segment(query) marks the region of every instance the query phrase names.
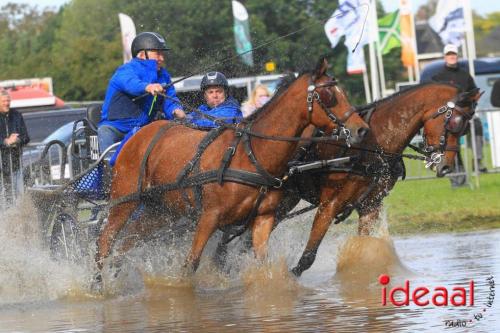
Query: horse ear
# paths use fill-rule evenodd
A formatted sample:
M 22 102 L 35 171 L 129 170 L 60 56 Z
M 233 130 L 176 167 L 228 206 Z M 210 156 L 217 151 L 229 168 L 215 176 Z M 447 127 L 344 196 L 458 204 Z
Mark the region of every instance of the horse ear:
M 328 66 L 327 58 L 323 57 L 321 58 L 320 58 L 318 62 L 315 70 L 313 75 L 313 79 L 315 80 L 319 78 L 325 74 L 327 70 Z

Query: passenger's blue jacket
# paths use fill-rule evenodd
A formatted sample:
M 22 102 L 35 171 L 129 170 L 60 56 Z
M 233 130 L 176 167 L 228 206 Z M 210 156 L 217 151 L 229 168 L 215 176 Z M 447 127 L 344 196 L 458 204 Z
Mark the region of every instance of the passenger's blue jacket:
M 154 83 L 167 84 L 171 82 L 170 76 L 164 68 L 157 72 L 157 60 L 145 60 L 134 58 L 131 61 L 119 67 L 115 72 L 108 85 L 102 111 L 102 118 L 98 126 L 109 125 L 114 127 L 123 133 L 127 133 L 135 127 L 141 127 L 151 122 L 155 115 L 157 110 L 163 105 L 163 111 L 166 119 L 173 119 L 173 111 L 176 109 L 182 109 L 175 92 L 175 88 L 171 86 L 165 91 L 166 95 L 176 100 L 166 99 L 162 96 L 158 95 L 152 110 L 153 95 L 149 95 L 133 102 L 132 99 L 145 93 L 145 89 L 148 84 Z
M 223 103 L 214 108 L 210 108 L 208 105 L 204 104 L 197 109 L 208 116 L 219 118 L 226 123 L 238 123 L 242 120 L 243 116 L 240 107 L 239 103 L 232 97 L 228 97 Z M 196 125 L 201 127 L 205 127 L 209 128 L 218 127 L 213 121 L 203 117 L 203 116 L 192 111 L 189 115 L 187 120 Z

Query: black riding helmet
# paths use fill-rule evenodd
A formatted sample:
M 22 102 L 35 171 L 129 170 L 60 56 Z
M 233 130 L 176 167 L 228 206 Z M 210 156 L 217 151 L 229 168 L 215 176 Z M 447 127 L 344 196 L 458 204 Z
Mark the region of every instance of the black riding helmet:
M 229 87 L 228 82 L 226 78 L 223 73 L 217 72 L 208 72 L 208 73 L 204 75 L 201 81 L 200 87 L 201 91 L 205 91 L 208 87 L 215 86 L 221 86 L 227 91 Z
M 139 52 L 143 50 L 147 51 L 150 50 L 159 50 L 166 51 L 171 49 L 166 45 L 165 40 L 162 35 L 155 32 L 144 32 L 137 35 L 134 39 L 131 46 L 132 57 L 136 57 Z

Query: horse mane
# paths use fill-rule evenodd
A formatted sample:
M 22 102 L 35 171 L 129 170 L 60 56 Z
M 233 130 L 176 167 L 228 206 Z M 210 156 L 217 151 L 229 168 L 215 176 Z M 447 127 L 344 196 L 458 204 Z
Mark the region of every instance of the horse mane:
M 281 78 L 276 89 L 275 93 L 272 97 L 265 105 L 258 109 L 252 114 L 245 120 L 252 121 L 258 118 L 262 114 L 266 112 L 271 104 L 289 88 L 297 79 L 306 74 L 311 74 L 313 71 L 303 71 L 297 77 L 294 73 L 290 73 Z
M 429 85 L 442 85 L 449 86 L 458 89 L 460 88 L 456 85 L 451 83 L 444 82 L 428 81 L 429 82 L 420 83 L 416 85 L 410 87 L 404 90 L 399 91 L 395 93 L 378 100 L 376 100 L 370 103 L 358 106 L 354 106 L 358 112 L 360 112 L 371 109 L 371 108 L 375 108 L 381 103 L 388 101 L 413 92 L 418 89 L 422 88 Z

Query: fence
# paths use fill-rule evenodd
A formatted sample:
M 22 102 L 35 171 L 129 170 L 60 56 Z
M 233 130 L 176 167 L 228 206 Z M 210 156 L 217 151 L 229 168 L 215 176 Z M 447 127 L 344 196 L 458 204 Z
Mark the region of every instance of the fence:
M 494 143 L 494 136 L 492 132 L 491 123 L 490 119 L 492 115 L 500 115 L 500 108 L 489 108 L 487 109 L 480 109 L 476 110 L 476 115 L 482 120 L 484 132 L 483 141 L 485 144 L 480 153 L 476 140 L 471 139 L 476 137 L 476 129 L 471 119 L 470 124 L 470 132 L 461 141 L 461 155 L 464 168 L 462 172 L 453 172 L 446 177 L 465 177 L 465 183 L 471 187 L 479 187 L 479 178 L 481 174 L 478 158 L 482 157 L 483 162 L 489 173 L 493 173 L 500 172 L 500 168 L 494 166 L 492 159 L 492 150 L 495 144 L 499 146 L 500 142 Z M 435 172 L 425 168 L 424 163 L 415 161 L 405 161 L 407 172 L 407 180 L 417 180 L 435 178 Z M 458 170 L 458 162 L 456 158 L 455 166 L 455 170 Z M 413 151 L 409 150 L 406 152 L 410 153 Z M 418 136 L 415 141 L 419 141 Z
M 89 165 L 88 155 L 95 157 L 95 150 L 90 150 L 88 143 L 84 140 L 78 140 L 74 141 L 75 149 L 72 142 L 66 145 L 63 142 L 55 140 L 43 145 L 39 143 L 30 144 L 24 147 L 22 155 L 20 159 L 20 167 L 17 171 L 11 167 L 7 170 L 1 170 L 0 175 L 0 208 L 4 209 L 12 205 L 16 199 L 20 197 L 25 191 L 25 189 L 34 186 L 51 186 L 60 185 L 85 171 Z M 7 154 L 0 155 L 0 165 L 3 165 L 6 158 L 10 163 L 14 157 L 10 150 Z M 90 137 L 90 141 L 95 145 L 95 138 Z M 8 165 L 12 166 L 12 162 Z

